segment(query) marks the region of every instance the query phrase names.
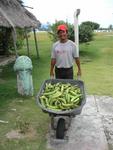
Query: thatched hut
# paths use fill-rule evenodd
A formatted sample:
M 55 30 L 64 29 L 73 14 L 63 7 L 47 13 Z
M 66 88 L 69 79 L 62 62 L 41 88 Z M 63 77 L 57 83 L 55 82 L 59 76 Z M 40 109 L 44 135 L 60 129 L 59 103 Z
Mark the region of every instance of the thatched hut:
M 34 32 L 35 43 L 36 45 L 37 55 L 39 55 L 38 53 L 36 37 L 35 30 L 37 28 L 40 26 L 40 21 L 36 19 L 36 17 L 26 9 L 16 0 L 0 0 L 0 27 L 4 27 L 8 29 L 11 29 L 13 37 L 15 50 L 16 50 L 16 54 L 17 56 L 16 39 L 16 32 L 15 28 L 20 28 L 24 29 L 28 28 L 32 28 Z M 29 52 L 29 47 L 27 35 L 26 34 L 27 48 Z

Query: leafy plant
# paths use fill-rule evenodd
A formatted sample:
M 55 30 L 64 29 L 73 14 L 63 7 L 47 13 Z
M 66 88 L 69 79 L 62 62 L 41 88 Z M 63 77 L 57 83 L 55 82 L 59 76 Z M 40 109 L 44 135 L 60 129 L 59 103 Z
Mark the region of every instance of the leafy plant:
M 83 24 L 81 24 L 79 28 L 79 39 L 80 43 L 83 43 L 91 41 L 93 38 L 93 31 L 91 27 L 91 26 Z
M 17 116 L 16 125 L 16 126 L 19 130 L 19 132 L 24 134 L 28 131 L 30 124 L 28 121 L 26 121 L 19 116 L 18 118 Z
M 84 21 L 86 22 L 82 22 L 82 25 L 85 25 L 90 26 L 92 30 L 94 30 L 99 29 L 100 25 L 97 23 L 89 21 Z
M 99 28 L 99 24 L 92 22 L 88 21 L 86 22 L 82 22 L 84 23 L 80 24 L 79 29 L 79 42 L 82 43 L 88 42 L 92 40 L 93 38 L 93 30 Z M 48 32 L 52 41 L 55 41 L 53 42 L 57 41 L 57 26 L 61 24 L 66 24 L 68 28 L 68 38 L 73 41 L 74 41 L 74 25 L 67 22 L 60 20 L 62 21 L 58 21 L 53 24 L 50 26 L 51 30 L 52 31 Z

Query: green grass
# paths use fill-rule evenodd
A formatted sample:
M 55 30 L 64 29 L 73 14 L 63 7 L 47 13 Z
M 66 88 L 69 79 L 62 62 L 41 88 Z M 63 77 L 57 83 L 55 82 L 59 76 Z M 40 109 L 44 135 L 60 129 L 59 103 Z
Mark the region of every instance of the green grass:
M 113 82 L 113 77 L 112 79 L 113 71 L 113 58 L 112 60 L 113 54 L 113 48 L 112 50 L 113 44 L 113 38 L 112 33 L 100 33 L 96 34 L 93 41 L 87 44 L 84 44 L 80 46 L 80 50 L 81 50 L 80 54 L 81 58 L 82 74 L 82 80 L 84 80 L 86 87 L 87 92 L 88 94 L 105 95 L 113 96 L 113 92 L 112 94 L 113 88 L 112 84 Z M 109 36 L 110 35 L 112 36 Z
M 48 67 L 50 62 L 49 57 L 50 57 L 49 50 L 50 52 L 51 43 L 46 36 L 42 34 L 43 35 L 38 35 L 41 37 L 38 41 L 39 45 L 40 59 L 38 60 L 36 56 L 36 52 L 34 44 L 33 38 L 31 35 L 30 42 L 30 56 L 32 60 L 33 66 L 33 72 L 32 70 L 34 89 L 34 95 L 33 97 L 29 97 L 21 96 L 17 94 L 16 83 L 16 74 L 13 70 L 13 63 L 9 65 L 4 67 L 3 70 L 2 74 L 0 76 L 0 83 L 1 81 L 0 88 L 0 120 L 4 120 L 9 122 L 8 124 L 4 124 L 0 123 L 0 149 L 3 150 L 16 150 L 14 149 L 21 150 L 46 150 L 46 135 L 48 131 L 49 128 L 50 118 L 47 114 L 43 113 L 39 107 L 37 106 L 35 97 L 40 87 L 40 86 L 45 79 L 49 78 L 49 67 Z M 19 140 L 19 139 L 12 140 L 8 140 L 5 135 L 12 130 L 16 130 L 17 128 L 17 120 L 19 117 L 22 123 L 28 122 L 33 129 L 35 130 L 36 134 L 34 138 L 32 139 L 27 138 Z M 20 52 L 20 54 L 27 54 L 26 51 L 25 46 Z M 16 111 L 11 110 L 16 108 Z
M 30 47 L 30 58 L 32 59 L 33 67 L 32 75 L 33 77 L 34 93 L 34 97 L 29 97 L 21 96 L 17 93 L 16 84 L 16 74 L 13 70 L 14 63 L 4 67 L 3 71 L 0 75 L 0 120 L 8 121 L 8 124 L 4 124 L 0 123 L 0 149 L 3 150 L 16 150 L 14 149 L 21 150 L 47 150 L 46 145 L 46 137 L 49 128 L 50 118 L 48 114 L 42 112 L 40 108 L 37 106 L 35 98 L 38 91 L 41 85 L 44 80 L 49 78 L 50 59 L 50 55 L 51 49 L 52 44 L 48 37 L 47 33 L 38 33 L 37 36 L 38 42 L 38 46 L 40 57 L 41 58 L 37 59 L 35 47 L 33 38 L 33 34 L 29 39 Z M 87 94 L 104 95 L 113 96 L 113 85 L 112 87 L 113 79 L 113 48 L 112 50 L 113 44 L 113 39 L 112 33 L 99 33 L 95 35 L 93 41 L 86 44 L 80 45 L 80 53 L 82 73 L 82 80 L 84 81 L 85 87 Z M 35 132 L 35 136 L 32 138 L 10 140 L 6 138 L 6 134 L 12 130 L 16 130 L 18 122 L 18 117 L 22 123 L 28 122 Z M 20 55 L 26 55 L 27 53 L 26 49 L 26 45 L 19 51 Z M 75 79 L 76 77 L 76 65 L 74 69 Z M 16 111 L 13 110 L 16 109 Z

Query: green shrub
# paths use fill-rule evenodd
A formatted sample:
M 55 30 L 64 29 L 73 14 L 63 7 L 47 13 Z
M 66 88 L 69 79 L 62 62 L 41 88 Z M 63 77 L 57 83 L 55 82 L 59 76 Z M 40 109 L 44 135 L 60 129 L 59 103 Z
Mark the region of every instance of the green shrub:
M 79 42 L 82 43 L 88 42 L 92 40 L 93 38 L 93 31 L 94 29 L 99 27 L 99 24 L 88 21 L 87 22 L 83 22 L 83 23 L 79 25 Z M 75 41 L 74 38 L 74 25 L 67 22 L 60 20 L 62 21 L 58 21 L 51 25 L 50 27 L 51 31 L 48 32 L 52 41 L 55 41 L 53 42 L 57 41 L 57 26 L 61 24 L 66 24 L 68 28 L 68 38 L 73 41 Z

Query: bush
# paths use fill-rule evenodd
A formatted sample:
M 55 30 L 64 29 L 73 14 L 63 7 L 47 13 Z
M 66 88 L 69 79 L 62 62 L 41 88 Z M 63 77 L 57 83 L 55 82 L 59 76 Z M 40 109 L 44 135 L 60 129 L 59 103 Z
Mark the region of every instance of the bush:
M 84 21 L 86 22 L 82 22 L 82 25 L 87 25 L 91 27 L 93 29 L 91 30 L 95 30 L 99 29 L 100 25 L 97 23 L 89 21 Z
M 83 24 L 81 24 L 79 28 L 79 42 L 82 43 L 88 42 L 92 40 L 93 38 L 93 31 L 91 27 L 91 26 Z
M 90 22 L 83 22 L 79 27 L 79 41 L 80 43 L 87 42 L 91 41 L 93 38 L 93 29 L 97 27 L 95 26 L 99 24 L 94 23 L 96 24 L 94 24 Z M 51 32 L 48 32 L 50 36 L 50 37 L 54 42 L 58 40 L 57 37 L 57 26 L 61 24 L 66 24 L 68 28 L 68 38 L 73 41 L 74 41 L 74 25 L 67 22 L 62 21 L 58 21 L 50 26 L 51 30 Z

